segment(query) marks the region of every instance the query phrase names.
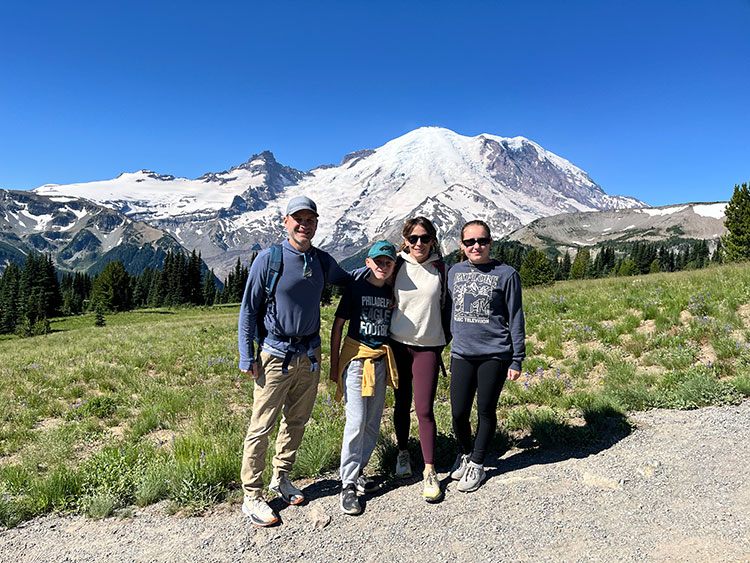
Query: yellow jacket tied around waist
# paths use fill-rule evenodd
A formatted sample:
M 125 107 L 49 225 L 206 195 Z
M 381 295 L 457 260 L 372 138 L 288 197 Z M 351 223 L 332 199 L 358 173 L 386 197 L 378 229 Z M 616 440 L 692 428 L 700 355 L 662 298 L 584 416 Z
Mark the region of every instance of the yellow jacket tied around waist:
M 338 365 L 336 401 L 341 401 L 343 394 L 343 386 L 342 375 L 348 364 L 355 359 L 364 359 L 363 366 L 362 385 L 362 396 L 374 396 L 375 374 L 374 360 L 386 355 L 386 384 L 394 388 L 398 388 L 398 374 L 394 355 L 391 348 L 385 344 L 378 348 L 374 349 L 347 336 L 344 340 Z

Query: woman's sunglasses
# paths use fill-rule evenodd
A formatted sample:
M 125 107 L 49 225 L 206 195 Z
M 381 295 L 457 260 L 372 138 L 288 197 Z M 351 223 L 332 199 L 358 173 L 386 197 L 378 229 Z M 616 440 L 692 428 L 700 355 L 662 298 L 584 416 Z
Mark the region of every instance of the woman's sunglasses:
M 469 247 L 473 246 L 478 243 L 480 246 L 484 246 L 488 245 L 492 240 L 488 237 L 480 237 L 482 238 L 477 238 L 465 239 L 461 241 L 465 247 Z
M 432 236 L 428 234 L 421 235 L 410 235 L 405 237 L 409 244 L 415 245 L 417 241 L 421 241 L 423 244 L 427 244 L 432 241 Z

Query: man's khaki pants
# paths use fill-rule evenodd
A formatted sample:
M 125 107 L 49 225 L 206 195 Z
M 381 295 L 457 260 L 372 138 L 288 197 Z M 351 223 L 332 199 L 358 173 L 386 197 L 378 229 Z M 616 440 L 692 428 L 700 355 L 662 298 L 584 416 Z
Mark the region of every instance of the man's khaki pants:
M 262 475 L 265 468 L 269 437 L 273 430 L 280 413 L 283 413 L 276 441 L 275 455 L 273 459 L 274 477 L 291 470 L 304 434 L 305 426 L 311 415 L 315 402 L 320 373 L 319 369 L 312 373 L 310 361 L 306 355 L 295 358 L 290 362 L 287 375 L 282 374 L 282 359 L 261 351 L 258 377 L 255 381 L 251 421 L 244 443 L 243 460 L 241 472 L 241 478 L 245 494 L 251 497 L 260 497 L 264 486 Z M 320 358 L 320 347 L 315 352 L 316 357 Z

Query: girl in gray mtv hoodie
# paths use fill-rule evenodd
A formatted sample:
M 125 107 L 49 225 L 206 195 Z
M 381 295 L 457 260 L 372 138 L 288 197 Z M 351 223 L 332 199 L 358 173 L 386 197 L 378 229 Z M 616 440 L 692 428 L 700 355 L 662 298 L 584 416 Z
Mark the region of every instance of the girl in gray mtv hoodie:
M 460 452 L 451 471 L 451 478 L 458 480 L 458 491 L 469 492 L 477 490 L 486 477 L 483 464 L 487 448 L 493 436 L 497 423 L 496 410 L 501 390 L 506 378 L 514 380 L 520 376 L 521 363 L 525 356 L 525 325 L 522 307 L 521 282 L 518 273 L 511 267 L 489 257 L 491 238 L 489 227 L 482 221 L 471 221 L 462 227 L 460 244 L 465 260 L 451 267 L 447 277 L 449 313 L 452 337 L 451 350 L 451 376 L 450 391 L 453 426 Z M 473 445 L 471 439 L 470 414 L 475 395 L 477 399 L 478 422 L 476 437 Z

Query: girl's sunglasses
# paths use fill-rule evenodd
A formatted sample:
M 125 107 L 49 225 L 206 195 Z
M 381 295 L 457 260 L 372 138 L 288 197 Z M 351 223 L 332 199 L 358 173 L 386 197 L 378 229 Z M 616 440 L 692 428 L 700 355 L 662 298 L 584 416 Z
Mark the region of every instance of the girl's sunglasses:
M 477 243 L 481 246 L 485 246 L 489 244 L 492 240 L 488 237 L 480 237 L 482 238 L 477 238 L 465 239 L 460 242 L 466 247 L 470 247 Z
M 428 234 L 421 235 L 410 235 L 405 237 L 409 244 L 415 245 L 417 241 L 421 241 L 423 244 L 427 244 L 432 241 L 432 236 Z

